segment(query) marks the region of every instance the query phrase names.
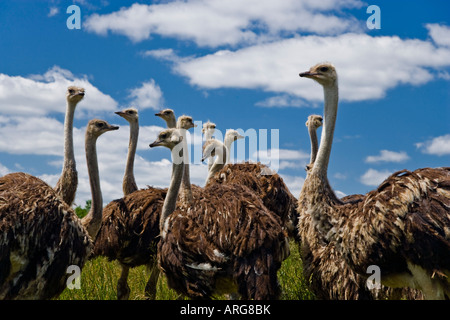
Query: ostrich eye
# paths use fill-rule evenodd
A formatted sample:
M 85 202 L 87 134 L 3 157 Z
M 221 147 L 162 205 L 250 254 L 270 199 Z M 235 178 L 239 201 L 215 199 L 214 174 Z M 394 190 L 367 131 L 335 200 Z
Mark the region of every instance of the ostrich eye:
M 162 139 L 166 139 L 167 138 L 167 134 L 163 134 L 160 136 Z
M 104 125 L 105 124 L 101 122 L 96 124 L 98 125 L 97 126 L 100 128 L 102 128 Z
M 330 69 L 327 67 L 321 67 L 319 70 L 322 72 L 326 72 Z
M 71 93 L 71 95 L 75 93 L 76 92 L 72 89 L 69 89 L 68 91 L 70 95 Z

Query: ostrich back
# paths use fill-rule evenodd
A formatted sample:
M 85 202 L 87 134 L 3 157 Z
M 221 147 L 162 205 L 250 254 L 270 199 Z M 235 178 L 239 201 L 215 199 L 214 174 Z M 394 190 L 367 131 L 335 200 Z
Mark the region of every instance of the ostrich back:
M 24 173 L 13 173 L 0 178 L 0 299 L 49 299 L 57 296 L 64 290 L 68 276 L 67 268 L 72 265 L 82 268 L 92 249 L 92 242 L 87 232 L 74 212 L 56 193 L 52 188 L 40 179 Z
M 104 256 L 111 260 L 117 260 L 121 263 L 130 267 L 134 267 L 149 263 L 150 260 L 156 257 L 156 247 L 159 240 L 159 222 L 161 211 L 167 191 L 167 189 L 162 189 L 149 187 L 146 189 L 138 190 L 120 199 L 112 201 L 104 208 L 103 213 L 102 224 L 94 244 L 94 256 Z

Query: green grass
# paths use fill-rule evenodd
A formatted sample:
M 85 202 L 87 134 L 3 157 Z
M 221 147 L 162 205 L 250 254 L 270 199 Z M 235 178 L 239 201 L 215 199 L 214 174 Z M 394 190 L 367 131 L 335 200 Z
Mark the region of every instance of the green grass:
M 116 292 L 117 281 L 120 276 L 121 269 L 117 261 L 110 262 L 105 258 L 99 257 L 95 259 L 87 262 L 81 273 L 81 288 L 69 290 L 67 287 L 58 299 L 63 300 L 113 300 L 117 299 Z M 291 241 L 291 254 L 289 258 L 284 261 L 278 273 L 279 280 L 282 290 L 282 294 L 280 298 L 283 300 L 307 300 L 314 299 L 313 294 L 308 290 L 307 283 L 302 274 L 302 265 L 297 244 Z M 141 300 L 145 299 L 144 291 L 151 272 L 144 265 L 130 270 L 128 282 L 131 291 L 130 296 L 130 300 Z M 166 279 L 162 273 L 159 277 L 156 300 L 174 300 L 180 297 L 175 291 L 168 288 Z M 216 298 L 219 299 L 225 299 L 224 295 Z

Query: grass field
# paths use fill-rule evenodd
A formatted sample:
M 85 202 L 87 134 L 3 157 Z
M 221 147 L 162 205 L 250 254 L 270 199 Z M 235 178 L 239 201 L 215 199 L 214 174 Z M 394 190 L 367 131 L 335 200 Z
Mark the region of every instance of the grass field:
M 102 256 L 93 260 L 87 262 L 81 273 L 81 289 L 67 289 L 59 296 L 59 300 L 113 300 L 117 299 L 116 292 L 117 281 L 120 275 L 121 268 L 116 261 L 110 262 Z M 307 289 L 307 283 L 302 274 L 302 265 L 297 246 L 294 242 L 291 242 L 291 254 L 289 258 L 284 261 L 282 266 L 278 273 L 279 281 L 282 288 L 282 294 L 280 298 L 283 300 L 307 300 L 314 299 L 313 294 Z M 141 266 L 136 268 L 131 269 L 128 279 L 128 283 L 131 289 L 130 300 L 145 300 L 144 289 L 150 274 L 149 270 L 145 266 Z M 174 291 L 168 288 L 165 277 L 161 275 L 158 282 L 157 295 L 156 300 L 174 300 L 179 298 L 179 295 Z M 216 298 L 219 299 L 225 299 L 224 295 Z

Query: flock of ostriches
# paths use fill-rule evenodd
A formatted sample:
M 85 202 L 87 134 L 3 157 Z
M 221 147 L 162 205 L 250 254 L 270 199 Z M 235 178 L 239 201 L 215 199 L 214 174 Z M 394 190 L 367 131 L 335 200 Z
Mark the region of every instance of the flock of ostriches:
M 298 200 L 292 195 L 279 175 L 260 163 L 229 163 L 229 152 L 232 142 L 243 137 L 233 130 L 227 131 L 224 143 L 212 138 L 216 124 L 208 122 L 204 125 L 203 160 L 208 160 L 208 177 L 204 187 L 190 184 L 186 131 L 195 126 L 190 116 L 175 117 L 173 110 L 167 109 L 155 114 L 166 122 L 168 128 L 162 131 L 150 147 L 162 146 L 170 149 L 173 162 L 170 186 L 165 189 L 149 187 L 139 190 L 134 178 L 133 167 L 139 131 L 138 112 L 132 108 L 116 113 L 130 123 L 130 140 L 123 184 L 123 198 L 113 201 L 103 208 L 96 149 L 97 138 L 104 133 L 119 128 L 97 118 L 88 122 L 85 138 L 85 148 L 92 198 L 91 210 L 83 219 L 79 219 L 72 208 L 78 183 L 72 136 L 74 110 L 85 94 L 84 88 L 68 87 L 64 135 L 65 139 L 63 171 L 55 189 L 38 178 L 25 173 L 11 173 L 0 178 L 0 299 L 50 299 L 59 296 L 66 286 L 69 265 L 83 267 L 88 259 L 103 256 L 120 263 L 122 270 L 117 286 L 117 298 L 128 299 L 130 291 L 127 281 L 130 268 L 146 264 L 152 269 L 145 291 L 149 300 L 156 297 L 156 284 L 161 271 L 167 279 L 168 285 L 180 294 L 193 299 L 206 299 L 225 293 L 232 297 L 263 300 L 279 298 L 281 292 L 276 273 L 290 253 L 289 244 L 296 243 L 300 249 L 304 275 L 317 299 L 450 299 L 450 168 L 424 168 L 413 171 L 403 170 L 392 174 L 377 189 L 365 194 L 338 198 L 329 184 L 327 175 L 338 106 L 338 81 L 335 67 L 329 63 L 322 63 L 299 75 L 317 81 L 324 89 L 324 117 L 311 115 L 306 123 L 311 138 L 311 160 L 306 169 L 307 175 Z M 371 290 L 366 284 L 369 266 L 378 266 L 382 286 Z M 323 125 L 321 141 L 317 141 L 316 130 Z

